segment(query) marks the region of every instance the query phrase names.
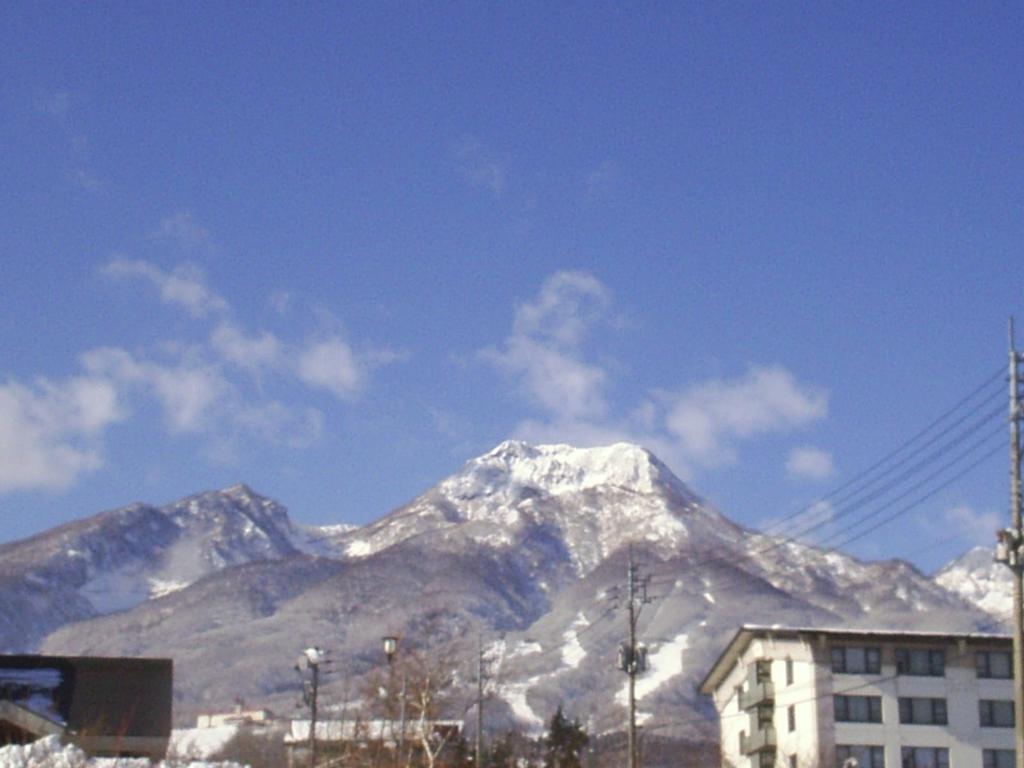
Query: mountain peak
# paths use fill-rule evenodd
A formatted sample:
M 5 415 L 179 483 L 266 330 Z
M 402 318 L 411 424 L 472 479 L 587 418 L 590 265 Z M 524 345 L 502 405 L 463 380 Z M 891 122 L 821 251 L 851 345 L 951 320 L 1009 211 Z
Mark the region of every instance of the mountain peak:
M 624 442 L 600 447 L 580 448 L 564 444 L 532 445 L 523 441 L 507 440 L 479 458 L 470 461 L 456 477 L 471 481 L 473 495 L 494 490 L 496 485 L 512 485 L 535 488 L 554 494 L 579 491 L 600 486 L 614 486 L 642 493 L 653 493 L 659 484 L 681 484 L 663 464 L 644 448 L 638 445 Z

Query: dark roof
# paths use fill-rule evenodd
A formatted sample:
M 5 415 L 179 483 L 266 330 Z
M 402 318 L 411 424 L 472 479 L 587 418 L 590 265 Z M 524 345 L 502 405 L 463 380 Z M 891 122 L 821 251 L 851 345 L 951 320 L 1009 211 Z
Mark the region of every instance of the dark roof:
M 753 639 L 764 637 L 789 638 L 794 639 L 803 636 L 826 637 L 845 640 L 903 641 L 907 642 L 937 640 L 948 642 L 962 641 L 987 644 L 998 643 L 1013 643 L 1010 635 L 982 633 L 958 633 L 860 628 L 826 628 L 743 625 L 732 638 L 699 685 L 698 690 L 706 695 L 710 695 Z

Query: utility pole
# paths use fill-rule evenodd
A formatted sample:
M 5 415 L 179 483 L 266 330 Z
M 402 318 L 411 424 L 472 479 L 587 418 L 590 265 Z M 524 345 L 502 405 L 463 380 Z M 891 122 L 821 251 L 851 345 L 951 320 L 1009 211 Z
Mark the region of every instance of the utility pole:
M 1009 413 L 1010 437 L 1010 489 L 1011 527 L 999 532 L 995 559 L 1009 566 L 1013 574 L 1013 659 L 1016 768 L 1024 768 L 1024 602 L 1024 527 L 1022 521 L 1021 474 L 1021 422 L 1024 417 L 1021 408 L 1020 375 L 1019 366 L 1024 357 L 1015 350 L 1014 324 L 1011 316 L 1009 323 Z
M 627 732 L 628 768 L 638 768 L 635 685 L 637 674 L 646 670 L 647 666 L 646 646 L 637 642 L 636 633 L 638 619 L 643 606 L 651 601 L 647 594 L 648 578 L 638 579 L 638 570 L 633 558 L 632 544 L 630 545 L 627 575 L 627 607 L 629 630 L 628 641 L 619 646 L 619 668 L 628 674 L 628 725 Z
M 483 717 L 482 710 L 484 686 L 483 687 L 484 673 L 484 666 L 482 640 L 482 636 L 478 633 L 477 664 L 477 692 L 475 754 L 475 764 L 476 768 L 482 768 L 483 742 Z
M 294 668 L 302 678 L 303 702 L 310 707 L 311 717 L 309 739 L 309 745 L 311 756 L 311 768 L 316 768 L 317 762 L 317 740 L 316 735 L 318 715 L 318 693 L 320 681 L 320 665 L 325 662 L 325 652 L 317 646 L 306 649 L 300 656 Z M 308 670 L 310 674 L 308 681 L 303 673 Z

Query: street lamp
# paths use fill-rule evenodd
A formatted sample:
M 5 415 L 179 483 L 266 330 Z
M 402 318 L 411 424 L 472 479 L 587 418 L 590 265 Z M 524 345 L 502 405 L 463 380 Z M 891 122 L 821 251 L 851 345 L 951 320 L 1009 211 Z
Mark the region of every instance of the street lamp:
M 384 636 L 382 639 L 383 650 L 386 656 L 389 666 L 393 661 L 394 657 L 397 652 L 398 642 L 398 638 L 395 636 Z
M 311 715 L 309 739 L 309 746 L 311 754 L 311 768 L 316 768 L 317 760 L 317 745 L 316 734 L 318 710 L 318 692 L 320 679 L 320 664 L 326 663 L 325 652 L 320 647 L 311 647 L 306 649 L 299 655 L 298 660 L 294 668 L 302 680 L 303 698 L 306 705 L 310 707 Z M 308 689 L 305 674 L 307 669 L 311 674 Z
M 392 736 L 395 741 L 395 765 L 400 767 L 404 748 L 405 726 L 405 676 L 403 672 L 402 690 L 399 704 L 400 714 L 400 735 L 395 739 L 394 728 L 393 706 L 391 700 L 394 690 L 394 661 L 397 654 L 399 638 L 391 635 L 382 637 L 382 648 L 387 660 L 389 670 L 388 689 L 388 714 L 391 720 Z

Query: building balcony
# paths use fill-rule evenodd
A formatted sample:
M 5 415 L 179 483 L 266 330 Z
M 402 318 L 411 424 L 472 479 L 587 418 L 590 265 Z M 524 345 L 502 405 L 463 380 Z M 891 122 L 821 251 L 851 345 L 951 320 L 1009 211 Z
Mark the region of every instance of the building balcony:
M 744 735 L 741 742 L 741 749 L 744 755 L 748 755 L 767 750 L 776 748 L 777 744 L 776 729 L 772 726 L 768 726 L 764 728 L 755 731 L 748 736 Z
M 762 703 L 774 700 L 774 685 L 770 680 L 757 683 L 751 683 L 748 689 L 740 692 L 739 703 L 740 709 L 745 710 L 752 708 Z

